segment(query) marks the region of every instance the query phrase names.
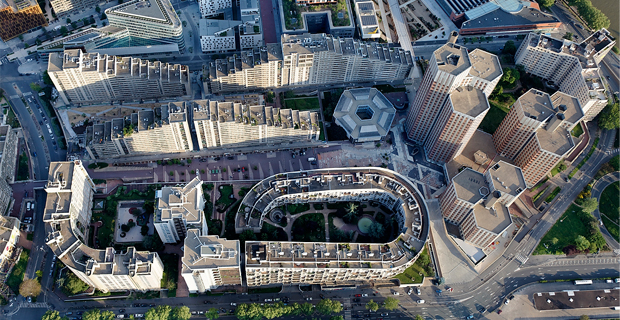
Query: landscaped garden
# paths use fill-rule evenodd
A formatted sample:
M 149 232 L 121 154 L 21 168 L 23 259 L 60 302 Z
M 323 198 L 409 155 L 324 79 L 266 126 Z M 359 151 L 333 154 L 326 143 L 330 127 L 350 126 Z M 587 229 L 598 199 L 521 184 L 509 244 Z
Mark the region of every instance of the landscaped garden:
M 601 218 L 606 228 L 609 232 L 616 240 L 620 239 L 620 234 L 618 224 L 620 224 L 620 213 L 619 208 L 620 196 L 620 182 L 616 181 L 605 188 L 600 197 L 599 202 L 599 211 L 601 214 Z
M 234 197 L 233 190 L 233 186 L 231 185 L 219 185 L 218 189 L 220 193 L 220 197 L 218 199 L 215 204 L 218 211 L 219 212 L 225 212 L 227 208 L 234 204 L 237 199 Z
M 584 209 L 573 203 L 541 240 L 537 248 L 535 249 L 534 254 L 552 254 L 559 255 L 563 254 L 570 255 L 576 254 L 580 252 L 594 252 L 607 249 L 605 241 L 599 230 L 597 221 L 591 214 L 584 211 Z
M 432 267 L 431 260 L 426 246 L 414 264 L 408 268 L 402 273 L 394 277 L 400 280 L 401 284 L 415 284 L 422 283 L 424 277 L 434 277 L 435 275 L 434 271 Z
M 295 220 L 292 227 L 291 231 L 292 241 L 325 242 L 325 223 L 324 219 L 323 214 L 319 213 L 308 213 L 310 214 L 305 214 Z
M 177 254 L 160 253 L 159 256 L 162 261 L 164 269 L 163 275 L 161 281 L 161 288 L 168 289 L 168 297 L 176 297 L 176 292 L 178 277 L 178 264 L 179 258 Z
M 15 294 L 19 294 L 19 287 L 23 280 L 25 271 L 27 266 L 29 254 L 30 251 L 28 249 L 24 249 L 21 253 L 18 261 L 13 268 L 6 280 L 7 285 Z

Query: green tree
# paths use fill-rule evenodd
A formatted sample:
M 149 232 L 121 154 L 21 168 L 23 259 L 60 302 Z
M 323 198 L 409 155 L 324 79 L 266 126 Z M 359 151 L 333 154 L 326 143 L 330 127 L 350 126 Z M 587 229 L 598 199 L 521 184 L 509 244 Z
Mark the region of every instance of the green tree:
M 336 315 L 338 316 L 333 316 L 329 319 L 332 320 L 344 320 L 343 316 L 341 315 Z
M 63 285 L 63 289 L 68 293 L 71 295 L 74 295 L 82 292 L 89 288 L 89 287 L 86 283 L 81 280 L 71 272 L 67 276 L 65 281 Z
M 553 245 L 556 245 L 559 241 L 560 240 L 556 237 L 554 237 L 551 241 Z
M 146 236 L 148 235 L 149 228 L 148 225 L 143 225 L 145 226 L 141 226 L 141 235 Z
M 44 84 L 49 85 L 53 85 L 53 83 L 46 69 L 43 73 L 43 80 Z
M 346 221 L 350 222 L 356 214 L 357 213 L 358 205 L 352 202 L 351 202 L 347 205 L 346 210 L 347 214 L 343 217 Z
M 517 49 L 515 45 L 514 41 L 510 40 L 505 43 L 503 51 L 505 53 L 514 55 L 516 53 Z
M 191 317 L 191 313 L 189 307 L 185 306 L 181 306 L 179 307 L 175 307 L 170 313 L 169 320 L 189 320 Z
M 240 304 L 235 311 L 235 316 L 240 320 L 259 320 L 263 318 L 262 311 L 260 307 L 260 305 L 254 304 Z
M 67 24 L 70 24 L 72 22 L 70 18 L 67 18 L 66 21 Z
M 520 74 L 518 70 L 514 68 L 503 68 L 503 74 L 501 79 L 500 82 L 508 87 L 510 87 L 514 86 L 515 82 L 520 79 Z
M 322 299 L 317 305 L 316 307 L 316 311 L 321 314 L 326 315 L 328 315 L 334 313 L 338 313 L 342 311 L 342 307 L 339 301 L 337 301 L 329 299 Z
M 414 319 L 415 320 L 424 320 L 424 318 L 420 315 L 416 315 Z
M 575 239 L 575 241 L 577 250 L 582 251 L 584 251 L 590 247 L 590 243 L 584 236 L 580 235 Z
M 101 8 L 98 6 L 96 6 L 95 10 L 98 14 L 99 13 L 101 12 Z
M 244 230 L 239 236 L 239 240 L 243 242 L 249 240 L 256 240 L 256 235 L 253 231 L 248 229 L 249 230 Z
M 43 271 L 41 270 L 37 270 L 36 272 L 36 276 L 37 278 L 41 278 L 43 275 Z
M 59 30 L 62 36 L 66 36 L 68 34 L 68 30 L 66 26 L 61 26 L 60 30 Z
M 83 320 L 110 320 L 115 318 L 115 314 L 111 311 L 101 311 L 98 309 L 93 309 L 84 313 L 82 317 Z
M 219 318 L 219 314 L 217 309 L 215 308 L 210 308 L 206 313 L 206 317 L 209 319 L 214 320 Z
M 107 19 L 107 15 L 105 13 L 105 12 L 101 14 L 101 20 L 106 20 Z
M 149 235 L 145 237 L 144 236 L 143 243 L 144 248 L 150 251 L 158 251 L 163 248 L 163 244 L 161 240 L 158 235 L 154 234 L 153 235 Z
M 314 305 L 310 303 L 307 302 L 300 305 L 299 306 L 300 313 L 307 316 L 311 315 L 314 311 Z
M 45 312 L 46 313 L 42 316 L 41 320 L 68 320 L 68 318 L 66 317 L 61 317 L 58 311 L 54 310 L 49 310 Z
M 571 40 L 572 42 L 573 38 L 573 34 L 570 32 L 566 32 L 564 36 L 563 37 L 564 39 Z
M 366 309 L 375 312 L 373 311 L 377 311 L 379 309 L 379 305 L 371 299 L 366 305 Z
M 377 239 L 383 237 L 385 230 L 384 225 L 378 222 L 373 222 L 370 226 L 368 230 L 368 233 L 370 237 L 377 238 Z
M 596 198 L 588 198 L 584 200 L 582 204 L 583 211 L 589 214 L 596 210 L 598 207 L 598 199 Z
M 590 319 L 588 315 L 581 315 L 579 319 L 580 320 L 588 320 Z
M 400 301 L 392 297 L 387 297 L 384 301 L 384 308 L 391 311 L 392 310 L 396 310 L 394 309 L 398 308 L 399 302 Z
M 544 7 L 547 8 L 549 8 L 554 5 L 555 1 L 556 0 L 538 0 L 539 4 Z
M 603 110 L 600 114 L 598 118 L 598 124 L 601 129 L 608 130 L 616 129 L 620 128 L 620 103 L 609 103 Z
M 148 310 L 145 314 L 145 320 L 168 320 L 171 312 L 172 310 L 170 306 L 166 305 L 159 305 L 155 307 Z

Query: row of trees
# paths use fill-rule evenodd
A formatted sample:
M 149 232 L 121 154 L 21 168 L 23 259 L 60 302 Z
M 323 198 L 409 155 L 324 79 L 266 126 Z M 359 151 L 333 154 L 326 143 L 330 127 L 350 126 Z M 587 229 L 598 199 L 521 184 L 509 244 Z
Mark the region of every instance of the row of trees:
M 310 303 L 301 303 L 303 304 L 294 303 L 290 305 L 285 305 L 281 302 L 263 305 L 256 303 L 245 304 L 240 304 L 237 308 L 235 312 L 236 317 L 241 320 L 259 320 L 264 318 L 268 319 L 272 319 L 285 316 L 310 316 L 314 314 L 325 316 L 342 312 L 343 308 L 339 301 L 328 299 L 323 299 L 315 306 Z
M 189 320 L 191 316 L 190 310 L 187 306 L 175 307 L 173 308 L 167 305 L 161 305 L 150 309 L 144 314 L 145 320 Z M 116 315 L 111 311 L 102 311 L 98 309 L 93 309 L 85 312 L 82 316 L 82 320 L 112 320 L 116 318 Z M 48 310 L 43 316 L 41 320 L 68 320 L 68 318 L 61 316 L 59 312 L 54 310 Z M 130 315 L 128 319 L 134 319 L 134 315 Z M 215 314 L 217 315 L 217 310 L 215 310 Z M 211 319 L 218 318 L 216 317 Z
M 593 6 L 590 0 L 569 0 L 569 5 L 576 7 L 579 14 L 587 23 L 591 28 L 597 30 L 603 28 L 609 28 L 610 22 L 609 18 L 600 10 Z

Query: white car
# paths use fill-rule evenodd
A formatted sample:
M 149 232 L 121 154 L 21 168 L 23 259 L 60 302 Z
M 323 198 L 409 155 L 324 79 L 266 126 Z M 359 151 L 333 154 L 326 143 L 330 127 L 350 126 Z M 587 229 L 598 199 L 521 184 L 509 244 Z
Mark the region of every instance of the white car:
M 312 299 L 313 298 L 309 297 L 305 299 L 308 301 L 312 301 Z
M 408 295 L 411 295 L 413 293 L 413 289 L 411 287 L 408 291 Z
M 233 302 L 232 301 L 230 305 L 232 306 L 236 306 L 237 304 Z
M 425 300 L 417 300 L 417 303 L 420 304 L 424 304 L 425 302 Z
M 362 294 L 362 297 L 368 297 L 368 294 Z
M 395 292 L 397 291 L 393 292 L 393 295 L 397 296 L 400 295 L 399 292 Z

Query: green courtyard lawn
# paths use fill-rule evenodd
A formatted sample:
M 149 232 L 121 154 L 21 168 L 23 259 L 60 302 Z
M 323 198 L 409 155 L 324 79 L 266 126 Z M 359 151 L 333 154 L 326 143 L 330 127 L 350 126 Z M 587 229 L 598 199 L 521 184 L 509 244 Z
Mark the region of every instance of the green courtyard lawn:
M 286 205 L 287 207 L 288 212 L 292 215 L 298 214 L 306 211 L 310 210 L 310 204 L 306 203 L 304 204 L 290 204 Z
M 164 272 L 162 277 L 161 284 L 162 289 L 168 289 L 168 297 L 176 297 L 176 285 L 178 282 L 178 267 L 179 255 L 175 254 L 160 253 L 159 255 L 164 267 Z
M 9 287 L 15 294 L 19 294 L 19 287 L 23 280 L 28 261 L 30 251 L 24 248 L 20 255 L 19 261 L 15 265 L 10 274 L 6 279 L 6 283 Z
M 497 104 L 493 102 L 489 102 L 490 108 L 480 125 L 479 128 L 486 133 L 493 134 L 502 121 L 506 115 L 508 111 L 504 108 L 501 107 Z
M 25 152 L 19 155 L 19 159 L 17 175 L 16 179 L 17 181 L 21 181 L 28 180 L 29 178 L 29 170 L 28 157 Z
M 293 241 L 323 242 L 326 241 L 325 236 L 325 223 L 323 214 L 319 213 L 308 213 L 310 214 L 305 214 L 295 220 L 292 226 L 291 232 L 292 240 Z
M 587 236 L 589 233 L 588 227 L 583 223 L 579 216 L 581 208 L 574 204 L 571 205 L 541 240 L 534 252 L 535 255 L 546 254 L 554 254 L 559 255 L 563 254 L 562 249 L 567 246 L 574 244 L 577 236 L 582 235 Z M 557 243 L 553 245 L 553 239 L 557 237 Z
M 582 127 L 581 124 L 577 124 L 571 131 L 572 136 L 576 137 L 580 137 L 584 132 Z
M 435 275 L 433 271 L 429 254 L 427 248 L 425 247 L 418 259 L 413 265 L 408 268 L 402 273 L 395 276 L 395 278 L 399 279 L 402 284 L 413 284 L 422 283 L 424 277 L 432 277 Z
M 620 239 L 620 236 L 618 224 L 620 224 L 620 214 L 619 209 L 620 195 L 620 182 L 617 181 L 608 186 L 602 193 L 599 202 L 599 211 L 603 214 L 602 219 L 605 226 L 612 236 L 616 239 Z
M 284 102 L 285 108 L 290 108 L 290 109 L 302 111 L 307 110 L 319 110 L 319 102 L 318 97 L 301 97 L 299 98 L 285 99 Z
M 236 198 L 232 197 L 231 199 L 231 195 L 233 195 L 233 189 L 232 185 L 221 185 L 218 187 L 219 193 L 220 191 L 220 196 L 216 202 L 216 206 L 218 206 L 218 209 L 223 208 L 225 208 L 233 204 L 236 200 Z
M 261 229 L 260 236 L 260 240 L 267 241 L 288 241 L 288 237 L 285 231 L 281 228 L 279 228 L 271 224 L 264 222 L 263 221 L 263 225 Z

